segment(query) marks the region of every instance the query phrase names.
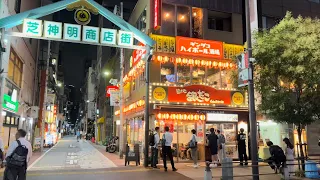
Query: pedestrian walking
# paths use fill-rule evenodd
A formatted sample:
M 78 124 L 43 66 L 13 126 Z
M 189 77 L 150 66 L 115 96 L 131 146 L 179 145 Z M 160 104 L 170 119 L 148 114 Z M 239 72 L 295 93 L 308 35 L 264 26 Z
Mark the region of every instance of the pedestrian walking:
M 162 150 L 163 158 L 164 168 L 166 172 L 167 170 L 167 164 L 166 159 L 168 155 L 169 158 L 171 163 L 172 169 L 173 171 L 177 171 L 176 167 L 175 169 L 173 158 L 172 151 L 171 147 L 173 138 L 172 134 L 169 131 L 169 127 L 165 127 L 165 133 L 163 134 L 162 141 Z
M 82 138 L 83 132 L 84 131 L 80 130 L 80 135 L 79 139 L 81 140 Z
M 271 141 L 268 141 L 267 144 L 268 147 L 269 145 L 269 149 L 271 157 L 268 159 L 268 163 L 270 166 L 275 172 L 276 173 L 278 173 L 278 169 L 282 174 L 282 169 L 286 161 L 286 157 L 283 151 L 278 145 L 274 145 Z
M 208 137 L 209 146 L 211 154 L 212 159 L 212 163 L 214 164 L 210 164 L 210 167 L 217 167 L 218 159 L 217 155 L 218 153 L 218 137 L 215 133 L 215 129 L 213 128 L 211 128 L 210 131 L 210 135 Z
M 237 147 L 239 156 L 240 164 L 242 167 L 243 165 L 243 160 L 245 161 L 245 165 L 248 165 L 248 157 L 246 151 L 246 134 L 244 133 L 244 129 L 242 128 L 241 127 L 240 132 L 237 136 Z
M 152 148 L 152 162 L 151 166 L 154 168 L 159 168 L 157 167 L 158 159 L 158 153 L 160 138 L 160 128 L 158 127 L 155 128 L 155 132 L 153 136 L 154 137 L 152 137 L 154 142 L 150 144 L 152 146 L 151 150 Z
M 287 162 L 286 160 L 286 162 L 289 173 L 289 176 L 293 176 L 295 172 L 294 167 L 294 147 L 293 145 L 288 138 L 284 138 L 283 141 L 286 145 L 287 146 L 285 152 Z
M 217 130 L 218 142 L 218 153 L 219 165 L 221 165 L 223 160 L 224 159 L 226 158 L 225 145 L 225 137 L 223 134 L 222 135 L 220 130 Z
M 191 130 L 192 134 L 189 144 L 189 148 L 191 149 L 191 156 L 194 163 L 194 168 L 198 168 L 198 155 L 197 140 L 196 131 L 197 130 L 193 129 Z
M 4 173 L 4 180 L 26 180 L 26 176 L 27 164 L 29 161 L 32 155 L 32 147 L 30 142 L 25 139 L 26 133 L 26 131 L 22 129 L 19 129 L 16 134 L 16 141 L 11 142 L 7 152 L 5 161 L 6 167 Z
M 76 132 L 77 142 L 79 142 L 80 135 L 80 131 L 79 128 Z
M 2 140 L 0 137 L 0 158 L 1 162 L 0 163 L 0 167 L 3 168 L 4 164 L 4 145 Z

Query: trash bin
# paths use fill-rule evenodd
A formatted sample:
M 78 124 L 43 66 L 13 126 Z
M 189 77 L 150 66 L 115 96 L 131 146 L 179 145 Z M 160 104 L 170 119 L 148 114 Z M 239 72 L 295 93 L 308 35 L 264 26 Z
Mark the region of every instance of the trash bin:
M 305 177 L 307 178 L 316 179 L 320 178 L 319 172 L 318 169 L 316 162 L 310 161 L 306 161 L 305 168 Z

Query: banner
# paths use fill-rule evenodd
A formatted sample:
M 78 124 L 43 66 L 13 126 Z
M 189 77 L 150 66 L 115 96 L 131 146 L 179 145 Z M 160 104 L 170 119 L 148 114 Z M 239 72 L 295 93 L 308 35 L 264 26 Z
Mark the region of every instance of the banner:
M 241 45 L 229 44 L 224 43 L 223 45 L 224 53 L 224 59 L 232 59 L 244 52 L 244 46 Z
M 120 91 L 118 90 L 111 90 L 110 93 L 110 106 L 120 106 Z
M 248 86 L 249 74 L 249 65 L 248 54 L 246 53 L 242 53 L 241 55 L 237 56 L 238 72 L 238 87 Z

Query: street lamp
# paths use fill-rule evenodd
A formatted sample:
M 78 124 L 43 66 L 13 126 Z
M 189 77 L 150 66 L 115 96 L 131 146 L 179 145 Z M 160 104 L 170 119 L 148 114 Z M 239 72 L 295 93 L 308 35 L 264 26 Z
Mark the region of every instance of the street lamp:
M 105 71 L 103 74 L 105 75 L 103 76 L 109 76 L 110 74 L 110 72 L 109 71 Z

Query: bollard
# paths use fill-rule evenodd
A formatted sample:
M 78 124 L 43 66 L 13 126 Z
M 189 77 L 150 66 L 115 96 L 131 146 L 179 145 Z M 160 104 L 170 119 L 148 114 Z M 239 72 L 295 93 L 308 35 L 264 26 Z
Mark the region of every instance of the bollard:
M 223 158 L 222 165 L 222 180 L 233 180 L 233 166 L 232 159 L 230 158 L 225 158 L 224 160 Z
M 210 162 L 206 161 L 206 165 L 205 170 L 204 180 L 212 180 L 212 173 L 210 167 Z

